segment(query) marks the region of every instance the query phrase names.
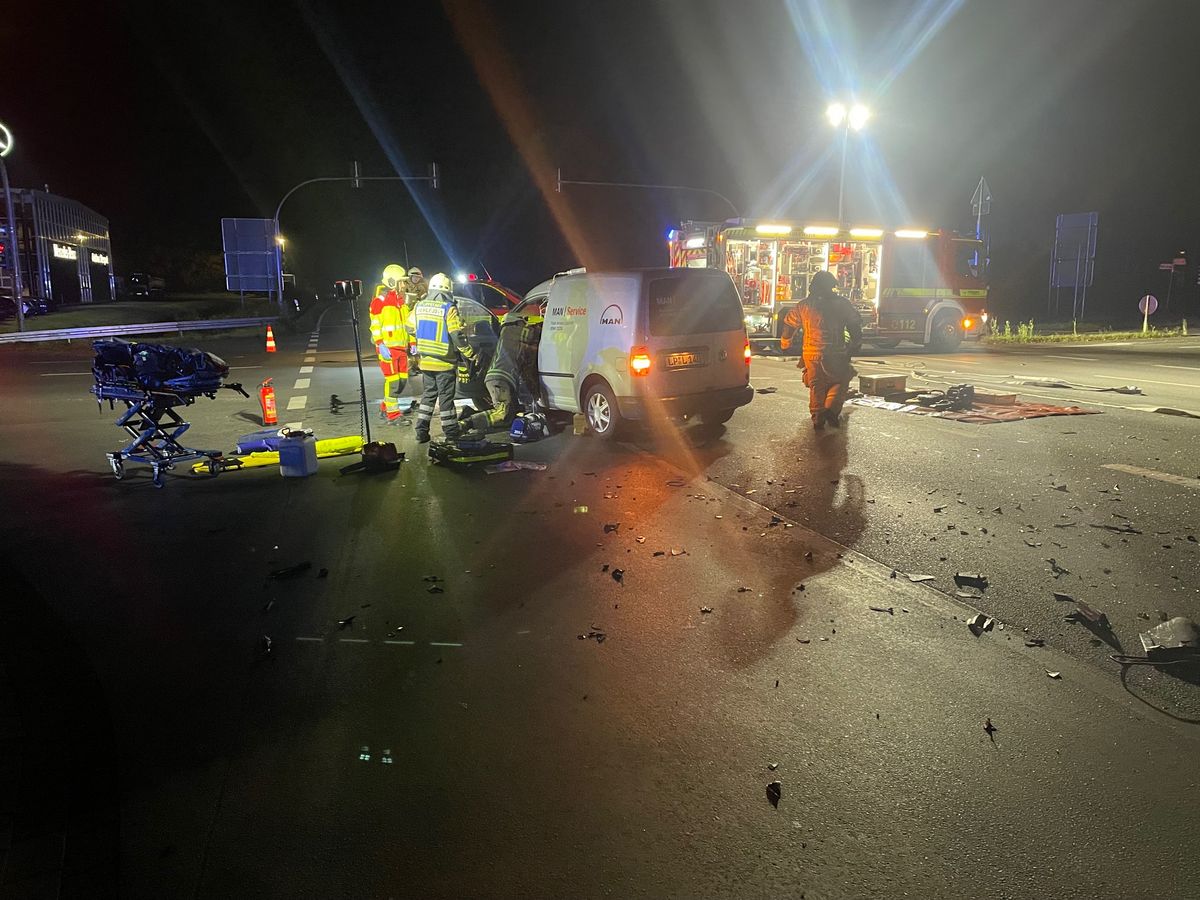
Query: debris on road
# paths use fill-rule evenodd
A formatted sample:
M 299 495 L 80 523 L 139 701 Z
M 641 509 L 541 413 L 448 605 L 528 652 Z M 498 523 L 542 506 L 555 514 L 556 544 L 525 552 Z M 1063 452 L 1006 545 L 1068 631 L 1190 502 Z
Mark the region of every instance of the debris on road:
M 1044 647 L 1045 643 L 1044 639 L 1038 638 L 1030 638 L 1025 641 L 1025 647 Z
M 1052 592 L 1055 600 L 1061 602 L 1070 602 L 1074 604 L 1075 600 L 1073 596 L 1059 592 Z
M 995 625 L 995 620 L 983 614 L 979 613 L 968 619 L 966 624 L 973 635 L 977 637 L 986 631 L 991 631 Z
M 780 781 L 773 781 L 766 786 L 766 795 L 768 800 L 774 808 L 778 808 L 782 795 L 782 785 Z
M 619 583 L 623 583 L 624 569 L 614 568 L 611 572 L 612 579 Z
M 593 625 L 587 632 L 579 634 L 577 637 L 578 640 L 594 640 L 598 643 L 603 643 L 608 635 L 600 628 Z
M 1056 680 L 1061 680 L 1062 677 L 1060 672 L 1047 670 L 1046 674 L 1050 678 Z
M 936 506 L 932 510 L 936 513 L 940 513 L 944 511 L 947 507 L 946 505 L 942 505 Z
M 987 589 L 989 585 L 989 581 L 987 576 L 980 573 L 958 572 L 953 577 L 956 586 L 960 588 L 965 587 L 972 587 L 982 591 Z
M 277 580 L 286 580 L 294 578 L 311 569 L 312 565 L 308 560 L 295 565 L 275 570 L 270 572 L 268 577 Z
M 767 767 L 769 771 L 774 771 L 778 769 L 779 763 L 770 763 Z
M 646 538 L 643 536 L 639 536 L 635 538 L 636 543 L 640 544 L 644 544 L 646 542 Z
M 660 551 L 654 551 L 652 554 L 653 557 L 663 557 L 666 555 L 666 551 Z
M 932 575 L 918 574 L 909 574 L 908 577 L 911 582 L 916 583 L 922 583 L 936 580 L 936 576 Z
M 433 594 L 440 594 L 444 593 L 444 589 L 438 584 L 432 584 L 427 588 L 427 592 Z
M 353 626 L 353 622 L 357 614 L 338 620 L 338 627 L 340 631 Z
M 323 579 L 327 577 L 330 571 L 326 568 L 322 567 L 318 572 L 316 577 L 319 579 Z
M 1083 601 L 1076 600 L 1076 610 L 1064 617 L 1066 621 L 1072 621 L 1089 626 L 1095 629 L 1106 631 L 1111 631 L 1111 626 L 1106 614 Z
M 772 394 L 777 392 L 779 388 L 772 386 L 767 386 L 769 387 L 757 388 L 755 393 L 762 394 Z
M 700 608 L 701 614 L 710 614 L 713 612 L 713 608 L 706 606 Z
M 1200 629 L 1194 621 L 1185 617 L 1179 616 L 1165 620 L 1148 631 L 1138 635 L 1146 653 L 1146 657 L 1132 657 L 1125 655 L 1111 655 L 1111 659 L 1123 665 L 1147 665 L 1164 666 L 1200 660 Z
M 1028 546 L 1032 548 L 1038 548 L 1042 546 L 1042 542 L 1038 542 L 1025 538 L 1024 543 Z
M 670 550 L 670 554 L 672 557 L 676 557 L 686 555 L 687 551 L 681 548 L 673 548 Z
M 994 735 L 999 729 L 994 726 L 990 717 L 985 718 L 984 730 L 987 734 L 990 740 L 994 743 Z
M 676 487 L 681 487 L 686 486 L 687 482 L 685 478 L 674 478 L 667 481 L 666 484 L 667 486 Z
M 1062 575 L 1069 575 L 1071 571 L 1058 564 L 1055 558 L 1050 558 L 1046 560 L 1050 565 L 1052 573 L 1056 579 Z
M 882 613 L 886 613 L 894 616 L 894 607 L 888 607 L 886 608 L 874 606 L 869 606 L 870 610 Z
M 620 523 L 606 523 L 603 527 L 603 532 L 607 534 L 608 533 L 613 533 L 617 532 L 620 526 Z
M 1134 528 L 1127 523 L 1119 525 L 1090 523 L 1090 527 L 1102 529 L 1116 533 L 1133 534 L 1142 534 L 1143 532 Z
M 743 586 L 739 586 L 737 589 L 737 593 L 743 593 L 752 591 L 752 588 Z
M 441 576 L 433 575 L 423 576 L 423 581 L 431 583 L 437 583 L 442 581 Z
M 1062 492 L 1069 492 L 1067 484 L 1058 484 L 1052 486 L 1054 490 Z
M 529 461 L 510 460 L 506 460 L 484 468 L 485 473 L 490 474 L 525 470 L 532 471 L 544 471 L 548 468 L 547 464 Z

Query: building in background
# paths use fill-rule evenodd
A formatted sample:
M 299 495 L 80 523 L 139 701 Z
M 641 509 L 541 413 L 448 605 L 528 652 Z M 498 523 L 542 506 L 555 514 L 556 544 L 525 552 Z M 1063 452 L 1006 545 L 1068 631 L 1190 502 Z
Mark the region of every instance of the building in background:
M 19 252 L 24 293 L 28 297 L 41 299 L 56 307 L 82 303 L 105 302 L 115 299 L 115 285 L 107 219 L 79 202 L 44 191 L 14 188 L 13 199 L 18 238 L 10 249 Z

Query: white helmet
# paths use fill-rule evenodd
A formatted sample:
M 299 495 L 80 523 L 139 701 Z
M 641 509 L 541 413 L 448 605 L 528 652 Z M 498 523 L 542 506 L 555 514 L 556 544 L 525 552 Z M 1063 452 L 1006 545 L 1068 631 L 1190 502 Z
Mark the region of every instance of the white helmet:
M 439 292 L 451 293 L 453 289 L 453 285 L 449 277 L 443 273 L 438 273 L 429 278 L 429 289 L 430 293 Z

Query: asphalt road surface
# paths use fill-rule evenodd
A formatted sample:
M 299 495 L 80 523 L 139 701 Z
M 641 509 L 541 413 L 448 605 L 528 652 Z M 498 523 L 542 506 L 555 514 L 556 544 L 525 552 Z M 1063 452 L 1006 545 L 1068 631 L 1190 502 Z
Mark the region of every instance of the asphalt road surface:
M 1120 667 L 1107 658 L 1164 615 L 1200 616 L 1197 420 L 1124 407 L 1185 402 L 1129 374 L 1200 361 L 1195 347 L 1112 348 L 1087 365 L 1041 353 L 878 354 L 859 368 L 994 373 L 1030 371 L 1079 384 L 1138 383 L 1146 396 L 1062 392 L 1098 413 L 981 426 L 856 407 L 842 433 L 812 434 L 797 370 L 788 360 L 756 359 L 751 370 L 760 394 L 723 429 L 658 425 L 614 446 L 566 432 L 517 452 L 547 470 L 465 475 L 429 465 L 406 426 L 375 426 L 410 456 L 394 476 L 341 475 L 332 459 L 311 479 L 285 480 L 269 468 L 200 479 L 179 473 L 158 491 L 143 469 L 113 481 L 102 453 L 119 445 L 112 412 L 95 410 L 86 347 L 17 348 L 0 356 L 0 495 L 6 588 L 0 608 L 0 896 L 163 897 L 282 896 L 1183 897 L 1200 876 L 1195 808 L 1200 690 L 1195 671 Z M 329 394 L 352 401 L 357 379 L 344 310 L 333 308 L 311 334 L 279 335 L 280 353 L 263 355 L 258 337 L 208 340 L 249 387 L 273 376 L 282 419 L 326 436 L 356 432 L 356 408 L 330 412 Z M 195 444 L 223 450 L 256 426 L 257 403 L 227 393 L 187 409 Z M 1076 607 L 1057 591 L 1105 611 L 1111 632 L 1063 620 Z M 977 599 L 955 597 L 955 572 L 983 571 L 991 584 Z M 999 622 L 977 638 L 964 623 L 978 608 Z M 1187 369 L 1154 380 L 1197 383 Z M 309 562 L 293 579 L 269 573 Z

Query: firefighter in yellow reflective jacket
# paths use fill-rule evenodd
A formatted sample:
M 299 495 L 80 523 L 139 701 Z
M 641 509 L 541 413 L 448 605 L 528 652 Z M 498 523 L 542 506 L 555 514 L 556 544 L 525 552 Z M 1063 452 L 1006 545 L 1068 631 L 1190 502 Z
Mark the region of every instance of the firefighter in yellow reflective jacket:
M 406 387 L 408 376 L 408 338 L 406 325 L 407 313 L 405 302 L 406 273 L 403 267 L 393 264 L 384 269 L 382 285 L 371 305 L 372 338 L 384 379 L 384 394 L 380 409 L 389 421 L 397 421 L 403 415 L 399 399 Z
M 475 352 L 468 342 L 462 320 L 452 293 L 452 283 L 445 274 L 439 273 L 429 279 L 428 293 L 412 310 L 410 332 L 420 364 L 423 380 L 423 390 L 415 424 L 417 439 L 421 444 L 429 441 L 432 416 L 436 405 L 445 438 L 452 440 L 459 436 L 459 427 L 454 402 L 457 381 L 456 370 L 461 361 L 473 361 Z

